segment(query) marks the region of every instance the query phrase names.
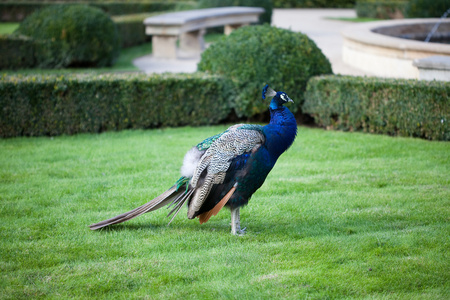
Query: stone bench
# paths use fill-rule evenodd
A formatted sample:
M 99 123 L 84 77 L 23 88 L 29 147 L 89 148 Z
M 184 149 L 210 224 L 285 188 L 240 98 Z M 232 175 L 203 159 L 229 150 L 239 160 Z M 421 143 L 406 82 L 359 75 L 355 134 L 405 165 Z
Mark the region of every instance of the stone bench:
M 185 53 L 193 55 L 199 55 L 204 49 L 204 42 L 203 38 L 206 28 L 224 26 L 225 34 L 229 34 L 233 30 L 242 26 L 257 22 L 260 14 L 264 12 L 264 8 L 254 7 L 234 7 L 226 7 L 202 9 L 177 12 L 164 14 L 144 19 L 145 31 L 147 35 L 152 35 L 153 56 L 161 58 L 177 58 L 177 41 L 179 38 L 179 48 Z

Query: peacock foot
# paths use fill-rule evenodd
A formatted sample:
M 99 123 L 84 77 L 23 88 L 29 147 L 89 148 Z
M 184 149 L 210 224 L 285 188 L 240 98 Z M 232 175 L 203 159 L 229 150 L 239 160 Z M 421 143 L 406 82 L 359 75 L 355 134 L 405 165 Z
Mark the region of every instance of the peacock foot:
M 234 232 L 232 228 L 232 234 L 238 236 L 244 236 L 246 233 L 246 227 L 242 229 L 238 229 L 235 231 Z

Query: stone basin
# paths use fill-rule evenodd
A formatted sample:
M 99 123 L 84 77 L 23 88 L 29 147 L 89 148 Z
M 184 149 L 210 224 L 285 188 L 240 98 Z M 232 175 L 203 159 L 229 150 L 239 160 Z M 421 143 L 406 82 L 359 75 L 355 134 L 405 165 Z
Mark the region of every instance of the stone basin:
M 344 39 L 343 48 L 343 60 L 346 64 L 380 77 L 409 78 L 420 78 L 418 67 L 412 62 L 432 56 L 438 56 L 445 61 L 448 57 L 450 61 L 450 44 L 445 44 L 446 40 L 450 37 L 450 19 L 404 19 L 400 20 L 379 21 L 364 23 L 351 26 L 345 29 L 342 33 Z M 442 21 L 431 42 L 427 43 L 415 39 L 424 39 L 438 21 Z M 442 41 L 445 43 L 437 43 L 434 41 Z

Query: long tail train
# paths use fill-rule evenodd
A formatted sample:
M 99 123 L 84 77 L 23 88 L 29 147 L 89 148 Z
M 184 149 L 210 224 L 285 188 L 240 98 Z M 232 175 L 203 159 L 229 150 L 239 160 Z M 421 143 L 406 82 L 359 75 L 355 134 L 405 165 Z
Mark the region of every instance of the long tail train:
M 96 230 L 107 226 L 124 222 L 130 220 L 148 212 L 156 210 L 168 204 L 168 208 L 173 207 L 167 216 L 174 215 L 169 223 L 170 224 L 178 213 L 183 205 L 187 201 L 191 198 L 195 190 L 195 189 L 186 183 L 187 188 L 181 188 L 185 184 L 181 185 L 177 184 L 173 186 L 165 192 L 147 203 L 130 211 L 100 222 L 93 224 L 89 226 L 91 230 Z M 217 205 L 212 209 L 197 216 L 201 224 L 205 223 L 209 220 L 211 216 L 215 216 L 223 207 L 228 201 L 237 187 L 233 187 Z
M 175 207 L 169 212 L 168 216 L 175 212 L 173 217 L 169 224 L 177 214 L 187 199 L 192 195 L 193 189 L 186 190 L 182 188 L 181 189 L 174 185 L 168 190 L 147 203 L 128 212 L 119 215 L 109 219 L 96 223 L 89 226 L 91 230 L 96 230 L 107 226 L 124 222 L 137 217 L 145 213 L 156 210 L 172 202 L 169 206 L 175 205 Z

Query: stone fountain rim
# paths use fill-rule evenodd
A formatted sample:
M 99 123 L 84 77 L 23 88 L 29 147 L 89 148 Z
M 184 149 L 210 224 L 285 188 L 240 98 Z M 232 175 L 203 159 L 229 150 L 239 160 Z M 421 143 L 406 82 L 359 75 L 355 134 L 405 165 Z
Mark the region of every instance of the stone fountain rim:
M 357 42 L 380 47 L 412 51 L 416 50 L 419 51 L 424 51 L 440 53 L 445 53 L 446 55 L 450 55 L 450 45 L 438 43 L 427 43 L 419 41 L 403 39 L 386 35 L 379 33 L 373 32 L 373 30 L 386 27 L 390 27 L 402 25 L 411 25 L 423 23 L 435 23 L 441 21 L 444 23 L 450 23 L 450 19 L 446 19 L 442 20 L 438 18 L 428 18 L 424 19 L 405 19 L 397 20 L 377 21 L 364 23 L 350 26 L 344 29 L 341 33 L 345 39 L 353 40 Z

